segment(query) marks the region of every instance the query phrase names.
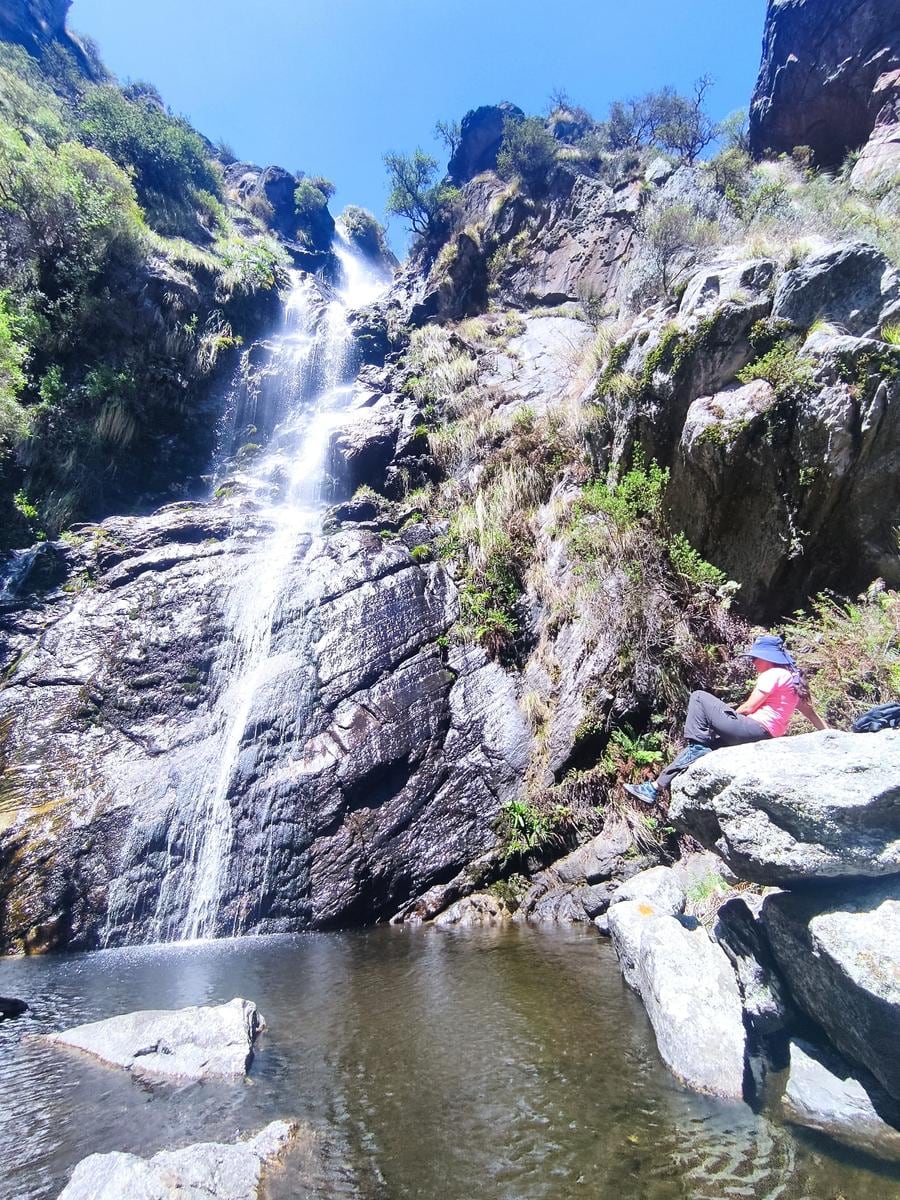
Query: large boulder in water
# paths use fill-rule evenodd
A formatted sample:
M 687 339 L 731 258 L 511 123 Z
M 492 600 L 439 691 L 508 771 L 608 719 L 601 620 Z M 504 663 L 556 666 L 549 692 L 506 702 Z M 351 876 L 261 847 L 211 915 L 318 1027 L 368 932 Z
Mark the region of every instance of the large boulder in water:
M 171 1010 L 150 1010 L 120 1015 L 44 1036 L 53 1043 L 73 1047 L 139 1075 L 180 1079 L 234 1078 L 245 1074 L 253 1057 L 253 1044 L 258 1033 L 265 1028 L 265 1023 L 254 1003 L 237 997 L 227 1004 Z
M 838 167 L 849 151 L 863 146 L 871 135 L 885 103 L 883 79 L 900 68 L 900 10 L 894 0 L 861 0 L 849 6 L 842 0 L 768 0 L 761 69 L 752 100 L 750 116 L 750 141 L 755 154 L 789 152 L 799 146 L 810 146 L 820 167 Z
M 294 1123 L 276 1120 L 248 1139 L 229 1144 L 199 1143 L 173 1151 L 161 1151 L 148 1159 L 127 1153 L 93 1154 L 79 1163 L 58 1200 L 185 1200 L 196 1196 L 208 1200 L 257 1200 L 265 1171 L 292 1142 L 299 1131 Z
M 627 900 L 610 907 L 608 917 L 609 929 L 627 982 L 640 994 L 654 1030 L 660 1055 L 673 1074 L 694 1090 L 739 1100 L 744 1094 L 746 1043 L 741 1000 L 735 975 L 725 953 L 700 924 L 669 915 L 648 900 Z
M 701 758 L 673 783 L 670 817 L 679 827 L 707 847 L 716 851 L 737 875 L 758 883 L 788 886 L 815 879 L 883 876 L 900 871 L 900 731 L 886 730 L 872 735 L 829 731 L 722 749 Z
M 807 1043 L 793 1040 L 790 1046 L 790 1075 L 782 1100 L 782 1111 L 788 1122 L 818 1131 L 843 1144 L 892 1160 L 900 1160 L 900 1130 L 881 1115 L 874 1105 L 870 1092 L 839 1058 Z
M 847 885 L 837 889 L 832 886 L 767 895 L 760 914 L 776 961 L 798 1006 L 825 1031 L 833 1043 L 850 1061 L 866 1067 L 894 1099 L 900 1100 L 900 967 L 900 877 Z

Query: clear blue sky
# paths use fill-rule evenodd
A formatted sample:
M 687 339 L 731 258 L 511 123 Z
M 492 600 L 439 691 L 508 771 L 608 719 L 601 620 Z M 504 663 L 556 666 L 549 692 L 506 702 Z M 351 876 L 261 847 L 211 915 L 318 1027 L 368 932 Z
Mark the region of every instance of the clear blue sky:
M 206 137 L 226 140 L 240 158 L 328 176 L 338 187 L 332 210 L 351 202 L 364 205 L 383 218 L 386 193 L 382 156 L 386 150 L 430 149 L 443 162 L 431 133 L 436 119 L 460 117 L 473 106 L 509 99 L 528 112 L 543 113 L 550 90 L 560 87 L 599 118 L 605 115 L 609 102 L 670 83 L 684 90 L 706 71 L 716 79 L 709 106 L 715 118 L 747 106 L 759 63 L 766 0 L 446 0 L 73 0 L 68 25 L 97 39 L 106 64 L 121 78 L 152 81 L 174 111 L 185 114 Z M 393 226 L 392 242 L 402 244 L 402 230 Z

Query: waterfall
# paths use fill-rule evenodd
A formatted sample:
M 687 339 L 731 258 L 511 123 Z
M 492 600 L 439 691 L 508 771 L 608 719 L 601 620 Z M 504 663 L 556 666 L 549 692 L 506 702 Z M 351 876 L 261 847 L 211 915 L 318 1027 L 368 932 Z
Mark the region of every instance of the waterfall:
M 257 538 L 244 570 L 229 583 L 225 607 L 225 630 L 210 677 L 213 697 L 211 751 L 206 753 L 203 767 L 177 797 L 176 812 L 167 829 L 167 866 L 158 895 L 153 933 L 156 940 L 193 940 L 236 931 L 222 926 L 220 912 L 222 892 L 232 856 L 239 851 L 233 804 L 239 785 L 240 754 L 258 733 L 254 705 L 275 671 L 285 671 L 284 654 L 273 652 L 273 634 L 297 558 L 319 530 L 324 507 L 323 489 L 331 434 L 349 405 L 357 363 L 347 313 L 374 300 L 386 288 L 390 277 L 355 251 L 339 226 L 333 248 L 341 270 L 337 287 L 329 291 L 308 274 L 294 272 L 280 332 L 271 340 L 263 387 L 240 398 L 234 414 L 232 444 L 258 437 L 266 439 L 247 466 L 238 453 L 239 468 L 233 478 L 252 507 L 252 534 Z M 135 906 L 125 875 L 111 886 L 107 932 Z M 148 832 L 131 830 L 137 844 L 130 848 L 133 862 L 147 846 Z M 298 677 L 296 703 L 303 703 L 303 686 Z

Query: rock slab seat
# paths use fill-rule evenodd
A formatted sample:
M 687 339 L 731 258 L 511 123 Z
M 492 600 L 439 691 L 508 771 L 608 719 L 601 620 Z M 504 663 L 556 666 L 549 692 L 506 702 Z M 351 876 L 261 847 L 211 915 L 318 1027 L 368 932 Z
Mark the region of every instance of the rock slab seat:
M 266 1025 L 255 1004 L 240 998 L 217 1006 L 191 1007 L 179 1010 L 152 1010 L 120 1015 L 46 1036 L 49 1041 L 79 1049 L 104 1061 L 141 1075 L 186 1079 L 229 1078 L 245 1075 L 252 1059 L 254 1039 Z
M 257 1200 L 266 1166 L 282 1152 L 297 1135 L 296 1124 L 275 1120 L 250 1139 L 231 1144 L 201 1143 L 173 1151 L 162 1151 L 147 1159 L 128 1153 L 93 1154 L 79 1163 L 58 1200 Z
M 680 828 L 717 853 L 738 876 L 758 883 L 788 887 L 813 880 L 847 877 L 877 877 L 900 872 L 900 731 L 886 730 L 872 735 L 828 731 L 717 750 L 697 761 L 673 784 L 670 816 Z

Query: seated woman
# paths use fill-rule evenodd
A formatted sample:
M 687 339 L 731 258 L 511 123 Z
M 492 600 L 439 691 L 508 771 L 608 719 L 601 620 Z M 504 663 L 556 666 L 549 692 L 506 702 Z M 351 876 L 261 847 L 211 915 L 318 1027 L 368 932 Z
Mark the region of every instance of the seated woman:
M 817 730 L 828 728 L 810 704 L 808 689 L 799 667 L 778 635 L 762 635 L 741 655 L 753 659 L 757 677 L 754 689 L 748 699 L 734 709 L 707 691 L 696 691 L 691 694 L 684 729 L 684 737 L 688 744 L 685 750 L 664 770 L 656 781 L 625 785 L 626 792 L 647 803 L 653 803 L 670 787 L 672 779 L 700 756 L 713 749 L 780 737 L 785 733 L 795 711 L 799 711 Z

